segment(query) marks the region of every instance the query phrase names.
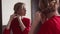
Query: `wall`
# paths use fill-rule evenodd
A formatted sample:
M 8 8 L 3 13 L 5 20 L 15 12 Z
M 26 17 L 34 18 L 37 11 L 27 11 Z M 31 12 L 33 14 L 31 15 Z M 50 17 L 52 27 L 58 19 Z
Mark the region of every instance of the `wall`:
M 39 6 L 38 7 L 39 3 L 39 0 L 31 0 L 31 8 L 32 12 L 30 13 L 32 13 L 31 18 L 32 16 L 32 24 L 31 29 L 29 33 L 30 34 L 37 34 L 38 28 L 39 28 L 41 23 L 38 24 L 38 27 L 36 22 L 34 23 L 33 24 L 35 12 L 38 10 Z M 36 28 L 36 26 L 37 26 L 37 27 Z

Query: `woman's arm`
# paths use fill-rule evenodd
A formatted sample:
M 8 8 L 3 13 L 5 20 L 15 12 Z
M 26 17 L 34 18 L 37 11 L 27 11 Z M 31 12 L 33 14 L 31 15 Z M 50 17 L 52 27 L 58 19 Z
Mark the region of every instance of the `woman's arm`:
M 11 21 L 12 21 L 14 17 L 14 13 L 13 15 L 11 15 L 7 25 L 3 32 L 3 34 L 10 34 L 11 26 Z
M 41 19 L 41 13 L 38 12 L 40 11 L 37 11 L 34 16 L 34 19 L 32 24 L 31 29 L 29 33 L 30 34 L 34 34 L 34 31 L 36 27 L 39 23 Z
M 7 25 L 6 28 L 7 29 L 9 29 L 11 24 L 11 21 L 16 17 L 14 13 L 13 15 L 11 15 Z
M 34 16 L 34 19 L 32 24 L 31 29 L 29 33 L 30 34 L 34 34 L 35 30 L 39 23 L 41 23 L 43 24 L 46 18 L 46 16 L 39 11 L 37 11 Z M 41 21 L 42 22 L 40 22 L 40 21 Z M 41 25 L 42 24 L 40 24 L 40 25 Z
M 24 31 L 26 27 L 23 23 L 21 17 L 22 16 L 18 17 L 18 18 L 20 25 L 22 31 Z
M 22 20 L 21 17 L 18 18 L 20 24 L 21 29 L 24 33 L 28 33 L 30 29 L 31 25 L 30 19 L 26 18 L 23 19 L 23 21 Z M 25 22 L 25 24 L 23 22 Z M 26 24 L 26 25 L 25 24 Z

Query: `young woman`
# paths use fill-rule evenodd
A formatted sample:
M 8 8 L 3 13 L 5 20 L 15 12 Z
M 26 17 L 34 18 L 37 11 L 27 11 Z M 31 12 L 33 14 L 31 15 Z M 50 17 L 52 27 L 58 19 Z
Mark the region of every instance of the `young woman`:
M 10 19 L 7 26 L 6 27 L 3 33 L 4 34 L 10 34 L 11 29 L 13 33 L 14 34 L 28 34 L 30 29 L 30 19 L 22 17 L 23 15 L 24 17 L 26 13 L 25 4 L 20 2 L 18 4 L 17 2 L 14 6 L 14 14 L 10 16 Z
M 40 0 L 40 4 L 41 12 L 49 19 L 45 21 L 38 32 L 36 33 L 39 34 L 60 34 L 60 16 L 58 12 L 59 2 L 59 0 Z

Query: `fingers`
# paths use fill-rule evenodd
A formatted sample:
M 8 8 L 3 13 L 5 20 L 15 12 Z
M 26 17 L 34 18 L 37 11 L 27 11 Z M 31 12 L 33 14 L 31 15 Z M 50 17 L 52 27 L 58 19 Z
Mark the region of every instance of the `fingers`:
M 39 21 L 40 21 L 41 17 L 41 13 L 37 12 L 36 11 L 34 18 L 34 20 Z
M 47 19 L 45 15 L 45 14 L 41 14 L 41 19 L 42 25 L 46 20 Z
M 12 14 L 10 17 L 10 18 L 6 27 L 8 29 L 10 29 L 11 22 L 15 16 L 15 14 Z
M 46 18 L 45 14 L 44 14 L 40 12 L 36 12 L 34 17 L 34 21 L 37 22 L 41 22 L 39 21 L 43 22 L 47 19 Z

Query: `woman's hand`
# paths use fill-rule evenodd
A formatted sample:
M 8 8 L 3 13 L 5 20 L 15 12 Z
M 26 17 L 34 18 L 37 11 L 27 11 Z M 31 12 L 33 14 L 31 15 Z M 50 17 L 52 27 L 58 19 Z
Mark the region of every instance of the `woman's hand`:
M 22 31 L 24 31 L 26 27 L 23 23 L 22 20 L 22 16 L 17 16 L 20 26 Z
M 33 22 L 31 28 L 30 32 L 28 33 L 30 34 L 34 34 L 35 29 L 39 23 L 39 22 L 41 19 L 41 13 L 38 11 L 37 11 L 34 16 Z
M 11 22 L 16 16 L 14 15 L 16 14 L 12 14 L 10 17 L 10 18 L 6 27 L 8 30 L 10 28 Z
M 46 18 L 45 14 L 42 13 L 41 16 L 41 22 L 42 24 L 47 20 L 47 16 Z
M 38 11 L 35 13 L 34 21 L 36 22 L 40 22 L 41 21 L 42 25 L 47 19 L 45 15 L 45 14 L 42 13 Z
M 38 12 L 36 12 L 34 17 L 34 21 L 39 22 L 41 19 L 41 14 L 38 10 Z

